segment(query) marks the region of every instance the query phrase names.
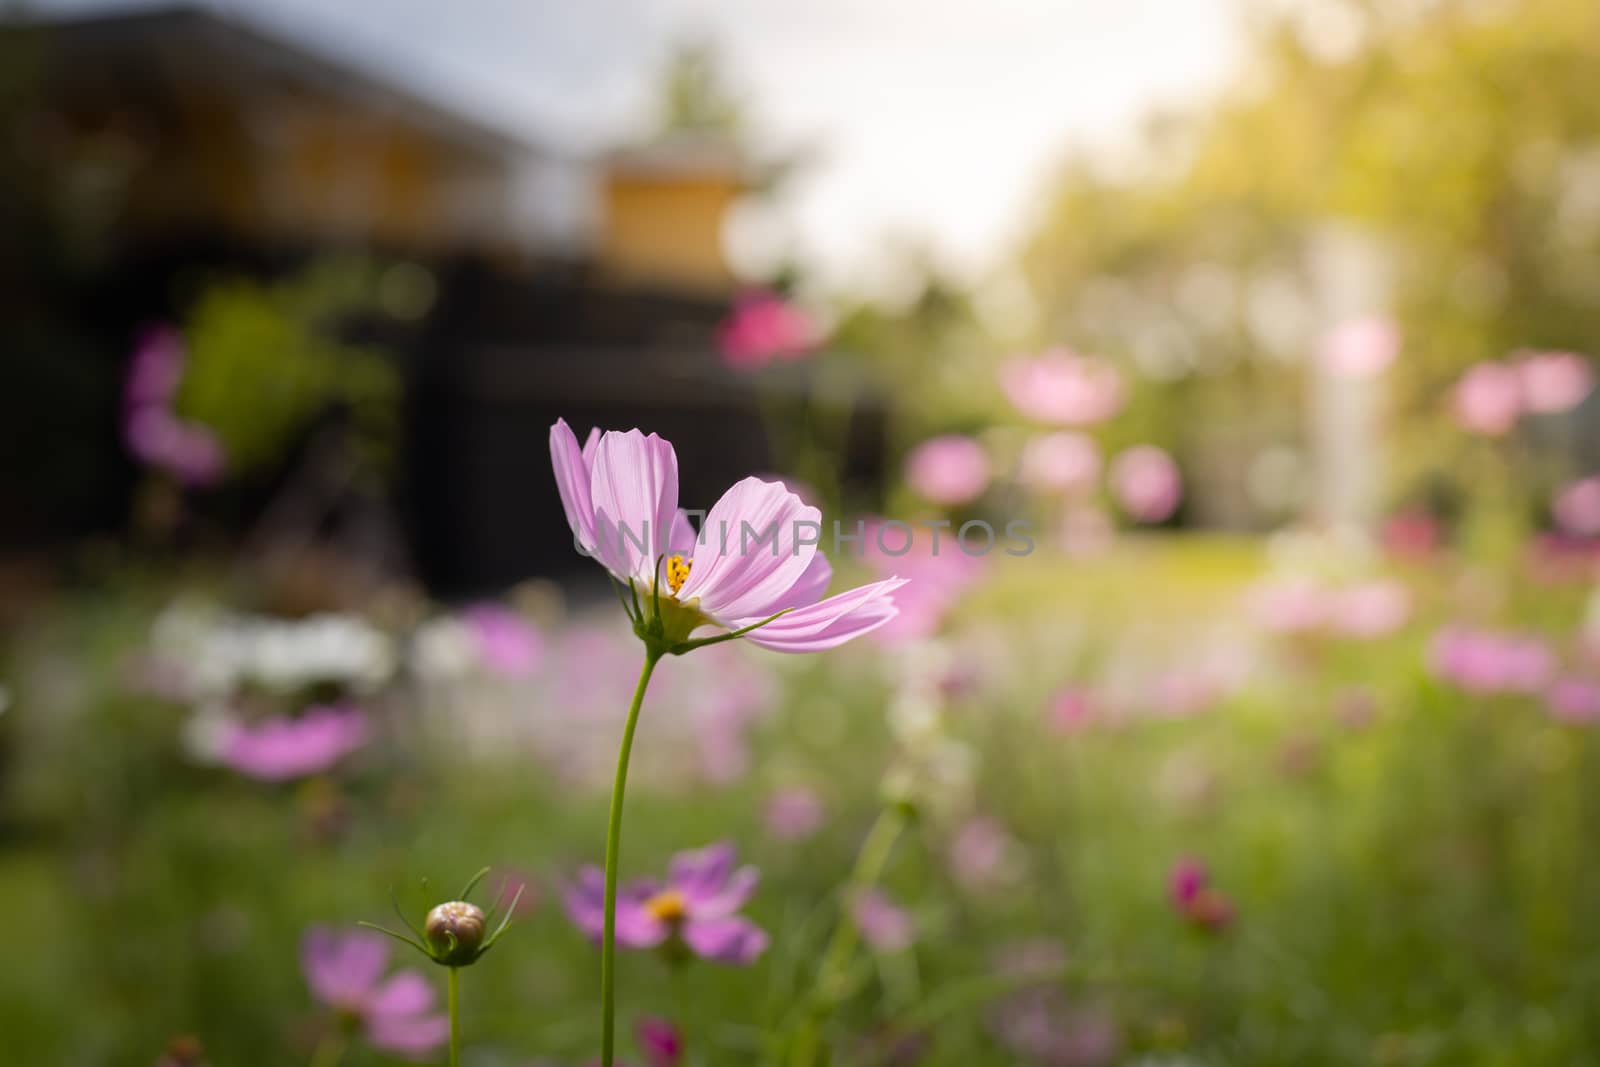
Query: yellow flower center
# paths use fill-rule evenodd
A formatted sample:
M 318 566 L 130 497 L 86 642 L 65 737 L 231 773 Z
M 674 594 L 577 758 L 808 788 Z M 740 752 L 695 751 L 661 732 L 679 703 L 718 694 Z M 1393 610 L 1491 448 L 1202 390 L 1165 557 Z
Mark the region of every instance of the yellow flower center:
M 666 561 L 666 578 L 671 592 L 674 596 L 679 593 L 690 573 L 692 561 L 687 561 L 680 555 L 672 555 Z
M 646 902 L 644 908 L 657 920 L 667 923 L 673 923 L 683 919 L 686 913 L 686 902 L 682 894 L 675 890 L 666 890 L 655 895 Z

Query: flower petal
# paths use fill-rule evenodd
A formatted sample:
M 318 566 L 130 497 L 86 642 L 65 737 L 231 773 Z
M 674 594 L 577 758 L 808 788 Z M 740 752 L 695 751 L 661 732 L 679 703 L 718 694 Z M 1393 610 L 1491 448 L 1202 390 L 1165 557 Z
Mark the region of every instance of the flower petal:
M 744 906 L 753 894 L 760 880 L 759 870 L 752 866 L 746 866 L 732 873 L 718 891 L 713 894 L 692 898 L 689 905 L 690 912 L 694 917 L 707 919 L 729 916 Z
M 370 1019 L 387 1017 L 392 1018 L 420 1015 L 430 1011 L 434 1005 L 435 993 L 421 973 L 408 969 L 396 973 L 375 990 L 367 1005 L 367 1014 Z
M 742 916 L 688 921 L 682 932 L 685 942 L 698 956 L 720 962 L 739 965 L 752 964 L 766 949 L 768 942 L 767 933 Z
M 597 443 L 592 464 L 590 495 L 593 506 L 597 557 L 619 578 L 653 582 L 657 558 L 668 553 L 671 533 L 678 516 L 678 465 L 672 445 L 655 434 L 645 435 L 636 429 L 624 433 L 606 432 Z
M 579 544 L 587 551 L 594 551 L 594 517 L 591 499 L 591 454 L 598 430 L 591 431 L 589 443 L 580 451 L 576 438 L 564 419 L 559 419 L 550 430 L 550 446 L 553 470 L 566 518 Z
M 876 629 L 896 616 L 898 610 L 889 594 L 904 584 L 904 579 L 892 578 L 847 591 L 810 606 L 797 609 L 751 632 L 746 639 L 763 647 L 782 652 L 808 652 L 829 649 Z M 757 622 L 760 618 L 750 618 L 730 623 L 734 629 Z
M 389 948 L 382 934 L 361 932 L 339 933 L 324 927 L 314 927 L 306 934 L 301 943 L 301 962 L 304 975 L 315 996 L 327 1004 L 342 1007 L 352 1007 L 364 1002 L 378 981 L 389 958 Z
M 668 883 L 689 897 L 708 897 L 720 891 L 732 871 L 735 860 L 735 845 L 730 841 L 723 841 L 699 849 L 680 852 L 673 857 L 669 865 Z
M 413 1059 L 421 1059 L 446 1042 L 449 1032 L 449 1019 L 444 1015 L 417 1017 L 372 1019 L 368 1021 L 367 1038 L 376 1047 Z
M 820 537 L 820 514 L 782 484 L 749 477 L 731 487 L 707 514 L 695 554 L 694 567 L 678 597 L 684 601 L 699 598 L 701 610 L 720 620 L 752 616 L 765 617 L 781 609 L 786 595 L 806 576 L 816 554 L 816 545 L 796 541 L 808 523 Z

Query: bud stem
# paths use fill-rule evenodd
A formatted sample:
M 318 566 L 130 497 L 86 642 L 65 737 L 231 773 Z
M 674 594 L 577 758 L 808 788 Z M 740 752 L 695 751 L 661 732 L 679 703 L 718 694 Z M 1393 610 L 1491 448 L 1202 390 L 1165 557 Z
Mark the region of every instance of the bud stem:
M 653 671 L 664 651 L 648 643 L 645 659 L 628 714 L 620 746 L 610 809 L 606 850 L 604 912 L 601 971 L 602 1021 L 601 1050 L 601 1067 L 614 1067 L 615 974 L 615 923 L 618 865 L 622 817 L 627 773 L 634 735 L 644 696 Z
M 459 967 L 447 967 L 448 975 L 448 1010 L 450 1025 L 449 1052 L 449 1067 L 459 1067 L 460 1059 L 459 983 Z

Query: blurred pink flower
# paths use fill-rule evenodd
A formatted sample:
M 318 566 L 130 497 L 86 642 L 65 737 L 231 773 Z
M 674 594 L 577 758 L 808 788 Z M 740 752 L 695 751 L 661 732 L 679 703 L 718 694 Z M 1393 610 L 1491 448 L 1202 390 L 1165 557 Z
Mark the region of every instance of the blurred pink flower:
M 684 1060 L 685 1043 L 682 1031 L 669 1020 L 645 1015 L 638 1022 L 636 1028 L 636 1038 L 648 1067 L 678 1067 Z
M 647 879 L 619 888 L 615 923 L 617 944 L 625 948 L 648 949 L 670 943 L 681 946 L 695 955 L 718 962 L 741 965 L 753 963 L 767 948 L 768 934 L 738 913 L 754 892 L 760 875 L 752 866 L 735 869 L 735 851 L 732 843 L 724 842 L 674 855 L 665 883 Z M 566 892 L 565 903 L 570 920 L 592 939 L 599 942 L 604 928 L 604 873 L 598 868 L 586 865 Z
M 470 607 L 462 612 L 462 619 L 475 639 L 481 661 L 493 673 L 510 678 L 525 678 L 536 671 L 543 659 L 544 643 L 539 631 L 520 615 L 497 604 L 485 603 Z
M 1076 426 L 1097 424 L 1117 414 L 1125 403 L 1125 389 L 1121 374 L 1115 367 L 1098 358 L 1079 355 L 1066 348 L 1056 348 L 1031 358 L 1018 358 L 1007 361 L 999 370 L 1000 384 L 1010 402 L 1024 416 L 1049 424 Z
M 1435 675 L 1469 692 L 1484 695 L 1498 693 L 1537 693 L 1548 683 L 1556 668 L 1555 656 L 1547 643 L 1539 637 L 1478 630 L 1458 625 L 1448 625 L 1435 634 L 1429 646 L 1429 664 Z
M 308 931 L 301 943 L 301 968 L 315 998 L 342 1016 L 356 1020 L 372 1046 L 410 1058 L 422 1058 L 444 1043 L 449 1033 L 448 1017 L 434 1012 L 435 993 L 421 973 L 406 968 L 383 980 L 390 949 L 384 935 L 362 931 L 338 933 L 319 926 Z
M 821 332 L 814 320 L 799 308 L 771 291 L 755 290 L 741 296 L 717 330 L 717 342 L 724 361 L 730 366 L 741 369 L 754 369 L 775 360 L 794 360 L 810 354 L 822 340 Z
M 1594 373 L 1589 361 L 1580 355 L 1568 352 L 1535 352 L 1523 356 L 1516 365 L 1520 380 L 1523 405 L 1530 413 L 1549 414 L 1565 412 L 1581 404 L 1595 386 Z
M 1521 377 L 1514 368 L 1500 362 L 1482 362 L 1468 369 L 1458 381 L 1453 396 L 1454 410 L 1458 423 L 1468 431 L 1487 436 L 1502 436 L 1514 427 L 1523 410 Z
M 1410 619 L 1412 601 L 1410 591 L 1398 581 L 1382 579 L 1364 582 L 1331 593 L 1330 622 L 1334 631 L 1348 637 L 1371 639 L 1388 635 L 1402 627 Z
M 1417 509 L 1395 513 L 1386 520 L 1382 525 L 1381 540 L 1384 550 L 1396 559 L 1421 561 L 1428 558 L 1440 547 L 1443 532 L 1439 521 L 1426 511 Z
M 914 927 L 910 914 L 895 904 L 883 890 L 874 888 L 859 893 L 852 901 L 851 913 L 864 941 L 875 951 L 889 953 L 901 951 L 910 946 L 914 939 Z
M 990 483 L 991 467 L 987 454 L 977 441 L 969 437 L 951 434 L 928 439 L 917 446 L 907 455 L 904 472 L 907 483 L 926 500 L 942 506 L 957 506 L 969 503 L 982 495 Z
M 226 464 L 222 445 L 208 427 L 179 418 L 173 408 L 186 361 L 180 336 L 171 329 L 154 329 L 145 334 L 132 356 L 124 385 L 123 436 L 130 453 L 142 463 L 172 475 L 185 485 L 199 487 L 213 484 L 222 477 Z
M 1095 716 L 1095 701 L 1087 690 L 1077 687 L 1068 687 L 1057 692 L 1051 700 L 1049 707 L 1049 721 L 1055 730 L 1062 733 L 1075 733 L 1092 724 Z
M 1074 1006 L 1059 988 L 1044 987 L 1024 990 L 1005 998 L 992 1013 L 991 1026 L 1001 1044 L 1013 1054 L 1043 1067 L 1107 1067 L 1119 1061 L 1122 1051 L 1122 1036 L 1114 1015 L 1104 1008 L 1095 1006 Z
M 1234 910 L 1230 900 L 1211 886 L 1210 872 L 1203 862 L 1193 858 L 1183 858 L 1176 862 L 1168 877 L 1169 896 L 1175 910 L 1194 925 L 1209 930 L 1216 930 L 1226 927 L 1234 920 Z
M 1099 448 L 1094 439 L 1085 434 L 1071 431 L 1061 431 L 1032 438 L 1024 447 L 1021 458 L 1019 476 L 1023 483 L 1035 491 L 1069 493 L 1086 491 L 1093 488 L 1101 473 L 1102 460 Z
M 987 560 L 962 551 L 952 529 L 931 530 L 921 525 L 908 528 L 894 528 L 883 520 L 871 519 L 864 524 L 863 561 L 878 574 L 899 576 L 906 582 L 895 590 L 895 606 L 899 612 L 877 631 L 878 640 L 892 644 L 933 635 L 962 598 L 987 572 Z
M 952 876 L 959 885 L 972 892 L 986 892 L 1014 885 L 1022 875 L 1022 860 L 1017 842 L 999 820 L 986 816 L 976 816 L 969 819 L 958 828 L 950 843 L 947 860 Z
M 1182 480 L 1177 465 L 1165 451 L 1152 445 L 1139 445 L 1123 451 L 1114 460 L 1111 467 L 1111 486 L 1113 495 L 1126 513 L 1140 523 L 1159 523 L 1169 518 L 1175 513 L 1182 498 Z
M 1347 321 L 1337 326 L 1324 337 L 1319 353 L 1322 364 L 1329 373 L 1342 378 L 1365 379 L 1379 375 L 1393 363 L 1401 348 L 1401 335 L 1398 327 L 1390 318 L 1368 317 Z
M 1600 721 L 1600 682 L 1587 678 L 1572 676 L 1559 679 L 1550 686 L 1545 695 L 1546 704 L 1551 716 L 1559 721 L 1576 724 L 1591 724 Z
M 1304 578 L 1290 578 L 1259 583 L 1250 590 L 1246 598 L 1251 617 L 1264 629 L 1278 634 L 1298 634 L 1316 630 L 1326 622 L 1329 614 L 1329 603 L 1324 589 L 1316 583 Z
M 802 786 L 792 786 L 775 791 L 769 799 L 765 811 L 765 824 L 769 833 L 779 840 L 800 841 L 811 837 L 821 828 L 825 813 L 823 802 L 815 790 Z
M 1565 533 L 1580 537 L 1600 537 L 1600 475 L 1593 475 L 1567 485 L 1557 494 L 1553 503 L 1553 512 L 1558 524 Z
M 324 772 L 348 755 L 364 746 L 368 738 L 367 715 L 358 708 L 337 706 L 313 706 L 295 718 L 276 717 L 253 725 L 233 724 L 225 730 L 219 753 L 222 762 L 240 773 L 266 781 L 281 781 Z

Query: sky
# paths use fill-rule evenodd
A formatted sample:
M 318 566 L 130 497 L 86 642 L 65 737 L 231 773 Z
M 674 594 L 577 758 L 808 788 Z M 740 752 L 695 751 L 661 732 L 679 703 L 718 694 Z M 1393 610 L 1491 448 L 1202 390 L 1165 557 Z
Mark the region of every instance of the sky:
M 745 218 L 732 234 L 736 262 L 756 271 L 781 250 L 836 287 L 886 285 L 894 250 L 915 242 L 956 274 L 975 279 L 994 271 L 1037 215 L 1052 167 L 1073 147 L 1127 144 L 1141 115 L 1156 107 L 1191 102 L 1221 84 L 1241 51 L 1237 0 L 337 0 L 208 0 L 210 4 L 407 83 L 412 89 L 564 152 L 590 153 L 636 136 L 648 128 L 664 58 L 685 38 L 710 38 L 723 54 L 731 84 L 745 97 L 759 148 L 774 154 L 798 154 L 808 162 L 769 213 Z M 69 11 L 152 6 L 139 1 L 32 0 L 33 7 Z

